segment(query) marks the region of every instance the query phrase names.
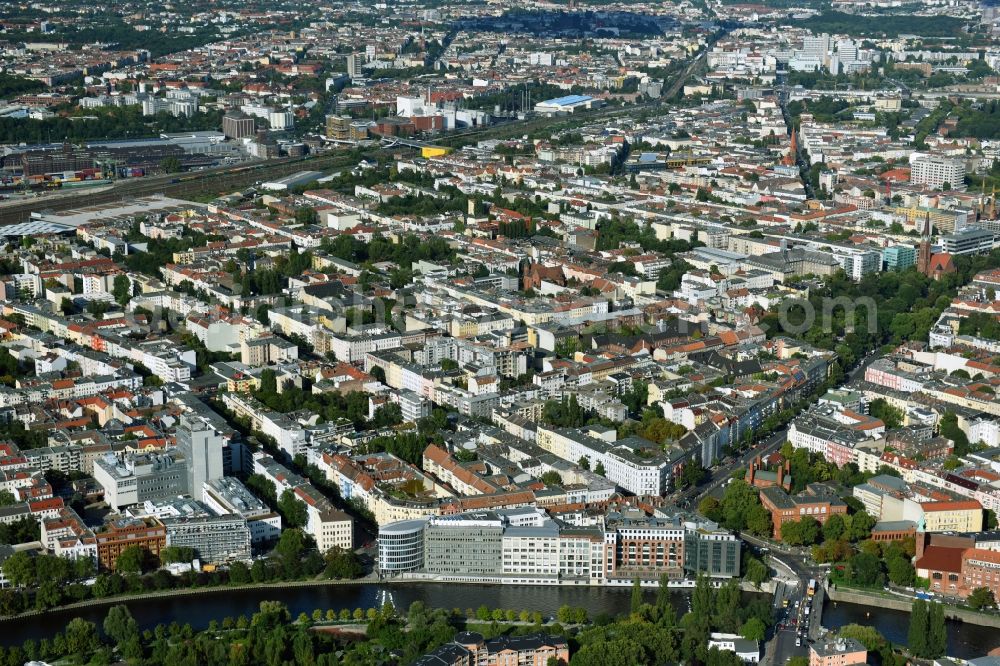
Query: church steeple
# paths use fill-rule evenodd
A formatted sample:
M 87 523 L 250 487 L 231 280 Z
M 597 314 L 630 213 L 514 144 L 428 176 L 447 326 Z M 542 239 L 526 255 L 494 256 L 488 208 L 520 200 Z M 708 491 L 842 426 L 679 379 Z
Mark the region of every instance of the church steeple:
M 931 243 L 930 239 L 932 227 L 929 210 L 925 215 L 924 225 L 921 231 L 921 239 L 918 246 L 917 259 L 917 267 L 918 271 L 925 275 L 929 275 L 930 271 L 931 258 Z

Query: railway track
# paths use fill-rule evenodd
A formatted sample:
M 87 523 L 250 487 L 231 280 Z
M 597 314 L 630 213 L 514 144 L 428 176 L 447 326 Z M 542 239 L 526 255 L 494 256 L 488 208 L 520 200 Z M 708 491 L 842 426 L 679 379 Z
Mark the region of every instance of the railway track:
M 222 167 L 192 173 L 149 177 L 116 182 L 112 188 L 94 192 L 80 191 L 8 203 L 0 207 L 0 225 L 14 224 L 28 220 L 33 212 L 56 212 L 87 206 L 104 204 L 156 194 L 183 197 L 241 189 L 250 186 L 259 181 L 273 179 L 304 170 L 322 170 L 357 164 L 357 155 L 335 153 L 245 165 Z

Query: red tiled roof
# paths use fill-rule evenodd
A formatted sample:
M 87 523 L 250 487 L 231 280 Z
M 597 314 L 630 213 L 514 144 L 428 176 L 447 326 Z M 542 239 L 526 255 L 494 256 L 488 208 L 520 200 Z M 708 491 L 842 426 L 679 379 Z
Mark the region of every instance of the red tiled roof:
M 983 508 L 980 502 L 973 500 L 964 500 L 962 501 L 951 501 L 927 503 L 922 505 L 924 512 L 953 511 L 968 510 L 982 510 Z
M 922 557 L 915 563 L 915 568 L 919 570 L 925 570 L 951 572 L 957 573 L 961 571 L 961 566 L 962 556 L 965 549 L 959 548 L 952 548 L 932 545 L 926 548 Z

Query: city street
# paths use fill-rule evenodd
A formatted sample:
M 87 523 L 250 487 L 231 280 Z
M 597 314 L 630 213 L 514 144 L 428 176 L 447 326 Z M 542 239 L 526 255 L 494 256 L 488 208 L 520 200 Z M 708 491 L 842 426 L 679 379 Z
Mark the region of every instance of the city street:
M 823 569 L 810 565 L 805 555 L 789 550 L 785 550 L 766 540 L 743 534 L 741 538 L 759 550 L 765 550 L 771 555 L 770 564 L 776 575 L 782 577 L 782 582 L 777 583 L 774 598 L 774 610 L 777 623 L 770 640 L 765 647 L 764 661 L 773 664 L 785 664 L 789 658 L 796 656 L 807 656 L 809 642 L 818 639 L 822 632 L 821 624 L 817 619 L 822 591 L 815 598 L 806 594 L 809 580 L 817 580 L 817 587 L 822 587 Z M 794 583 L 784 582 L 786 576 L 794 578 Z

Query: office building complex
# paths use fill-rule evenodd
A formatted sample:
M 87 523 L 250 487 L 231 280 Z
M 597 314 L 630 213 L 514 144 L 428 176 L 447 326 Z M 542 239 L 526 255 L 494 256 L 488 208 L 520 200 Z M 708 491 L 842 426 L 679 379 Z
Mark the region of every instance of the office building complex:
M 379 571 L 386 576 L 405 574 L 432 579 L 551 584 L 628 585 L 635 578 L 655 582 L 664 574 L 674 581 L 702 573 L 722 579 L 740 575 L 740 539 L 710 522 L 689 520 L 679 517 L 650 517 L 640 511 L 611 512 L 597 525 L 576 526 L 550 517 L 541 508 L 529 507 L 517 509 L 502 509 L 402 521 L 379 528 Z
M 554 429 L 539 427 L 536 442 L 540 447 L 568 461 L 588 460 L 590 469 L 597 469 L 599 464 L 605 471 L 605 477 L 624 490 L 637 495 L 662 495 L 671 489 L 673 466 L 682 463 L 680 452 L 672 457 L 664 454 L 660 448 L 647 441 L 637 437 L 632 437 L 610 442 L 589 435 L 578 429 Z
M 202 502 L 217 515 L 238 514 L 245 518 L 248 526 L 253 544 L 265 543 L 277 540 L 280 536 L 282 525 L 280 515 L 273 511 L 251 493 L 237 478 L 226 477 L 205 482 L 202 489 Z
M 982 229 L 967 229 L 941 237 L 943 252 L 954 255 L 975 254 L 983 254 L 988 253 L 993 249 L 996 235 L 993 231 Z
M 882 255 L 885 270 L 900 271 L 916 265 L 916 250 L 913 246 L 897 245 L 886 248 L 883 252 Z
M 122 461 L 111 452 L 95 461 L 94 468 L 94 479 L 105 489 L 105 500 L 112 509 L 116 510 L 151 499 L 174 497 L 188 492 L 188 474 L 184 459 L 172 452 L 160 454 L 127 454 Z
M 165 518 L 162 522 L 166 529 L 166 546 L 192 548 L 202 563 L 214 563 L 237 560 L 249 560 L 251 555 L 251 538 L 246 519 L 237 514 L 226 514 L 217 516 L 205 516 Z

